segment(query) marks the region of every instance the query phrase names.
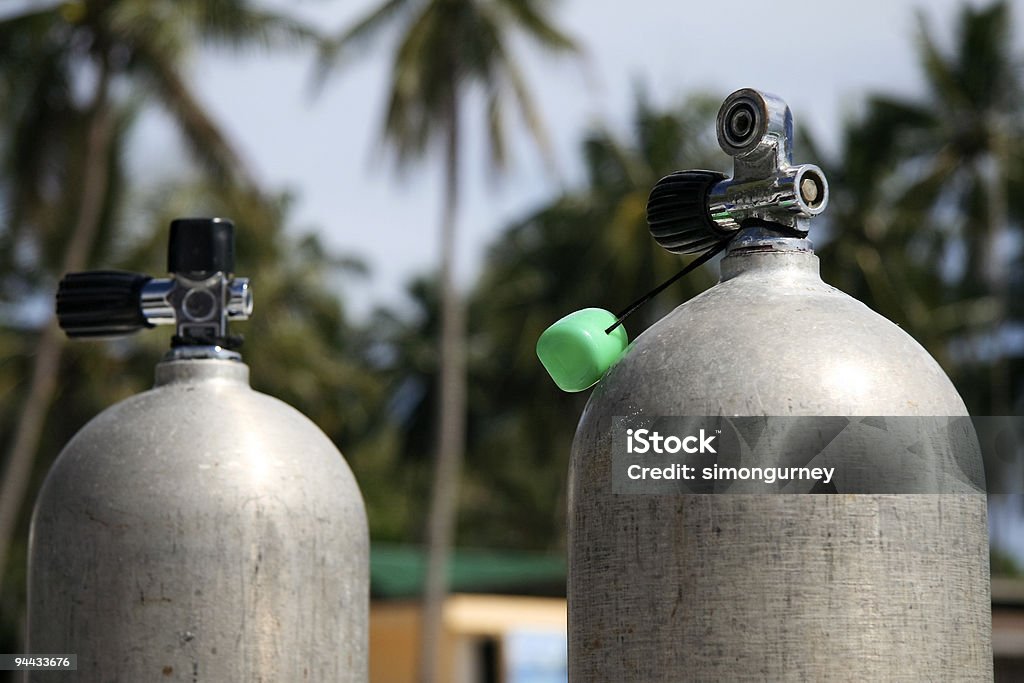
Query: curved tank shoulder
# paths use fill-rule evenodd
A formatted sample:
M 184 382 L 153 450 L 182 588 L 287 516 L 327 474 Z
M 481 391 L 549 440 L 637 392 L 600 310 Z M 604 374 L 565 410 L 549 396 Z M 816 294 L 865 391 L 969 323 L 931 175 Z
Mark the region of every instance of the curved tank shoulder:
M 168 486 L 167 495 L 177 496 L 184 482 L 194 479 L 197 486 L 222 485 L 225 496 L 235 488 L 268 487 L 268 494 L 278 497 L 307 496 L 325 500 L 352 500 L 354 512 L 363 508 L 353 473 L 335 445 L 309 418 L 283 401 L 250 388 L 248 367 L 241 362 L 220 360 L 162 362 L 157 369 L 155 387 L 109 407 L 90 421 L 68 443 L 53 469 L 81 469 L 74 477 L 81 482 L 122 480 L 126 483 L 149 479 L 151 489 Z
M 295 408 L 248 387 L 248 369 L 236 360 L 188 360 L 160 364 L 155 388 L 114 405 L 89 422 L 68 444 L 49 473 L 37 500 L 30 535 L 29 642 L 35 651 L 78 651 L 80 668 L 93 672 L 96 680 L 155 680 L 160 671 L 203 672 L 205 680 L 366 680 L 369 534 L 364 504 L 353 473 L 330 439 Z M 95 609 L 72 609 L 76 605 L 97 605 Z
M 644 413 L 694 415 L 966 415 L 966 409 L 958 393 L 937 363 L 910 335 L 857 300 L 823 282 L 818 273 L 818 258 L 810 251 L 740 251 L 723 258 L 721 283 L 680 306 L 637 338 L 593 392 L 586 413 L 609 415 Z

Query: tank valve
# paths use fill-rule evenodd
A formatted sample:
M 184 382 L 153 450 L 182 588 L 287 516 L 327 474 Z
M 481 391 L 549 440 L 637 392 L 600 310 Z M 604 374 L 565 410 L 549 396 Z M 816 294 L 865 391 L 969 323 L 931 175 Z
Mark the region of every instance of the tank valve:
M 789 108 L 779 97 L 748 88 L 733 92 L 723 103 L 717 116 L 717 136 L 720 147 L 735 160 L 732 179 L 713 171 L 679 171 L 662 178 L 652 190 L 647 206 L 647 219 L 653 237 L 665 249 L 674 253 L 695 253 L 731 238 L 742 227 L 760 226 L 802 236 L 808 233 L 808 220 L 824 211 L 828 202 L 828 185 L 822 170 L 814 164 L 792 165 L 793 118 Z
M 158 325 L 176 325 L 176 333 L 172 340 L 172 353 L 183 357 L 204 355 L 199 349 L 217 349 L 217 355 L 238 356 L 225 350 L 241 346 L 242 337 L 229 335 L 228 320 L 246 320 L 252 314 L 253 300 L 249 279 L 234 277 L 234 226 L 231 221 L 219 218 L 189 218 L 172 221 L 170 229 L 168 260 L 169 278 L 153 278 L 149 275 L 120 271 L 93 271 L 67 274 L 60 282 L 57 294 L 57 316 L 60 327 L 72 338 L 121 336 Z
M 726 97 L 717 116 L 717 136 L 720 147 L 735 160 L 733 178 L 708 170 L 679 171 L 662 178 L 654 187 L 647 203 L 647 219 L 653 238 L 668 251 L 681 254 L 701 252 L 684 270 L 616 315 L 602 309 L 588 308 L 565 316 L 543 332 L 537 343 L 537 356 L 556 384 L 565 391 L 581 391 L 597 383 L 626 348 L 628 341 L 621 322 L 650 298 L 721 251 L 744 227 L 760 227 L 786 235 L 804 237 L 807 233 L 809 219 L 825 210 L 828 202 L 828 185 L 822 170 L 813 164 L 792 165 L 793 118 L 787 104 L 778 97 L 752 89 L 741 89 Z

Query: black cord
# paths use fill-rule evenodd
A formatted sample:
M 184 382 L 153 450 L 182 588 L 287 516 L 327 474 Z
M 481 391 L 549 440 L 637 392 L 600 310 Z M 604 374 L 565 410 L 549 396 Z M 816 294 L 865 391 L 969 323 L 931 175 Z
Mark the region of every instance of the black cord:
M 724 250 L 731 240 L 731 237 L 718 242 L 708 249 L 673 276 L 628 306 L 616 316 L 616 321 L 606 329 L 604 333 L 609 334 L 617 327 L 630 315 L 668 287 L 681 278 L 707 262 L 719 253 Z
M 737 231 L 713 245 L 696 258 L 679 272 L 639 299 L 628 306 L 616 316 L 616 320 L 612 325 L 605 329 L 605 333 L 609 334 L 634 312 L 673 283 L 702 265 L 725 249 L 734 238 L 739 235 L 741 231 Z M 808 234 L 805 230 L 771 222 L 752 219 L 741 226 L 745 228 L 762 227 L 780 233 L 783 237 L 804 238 Z

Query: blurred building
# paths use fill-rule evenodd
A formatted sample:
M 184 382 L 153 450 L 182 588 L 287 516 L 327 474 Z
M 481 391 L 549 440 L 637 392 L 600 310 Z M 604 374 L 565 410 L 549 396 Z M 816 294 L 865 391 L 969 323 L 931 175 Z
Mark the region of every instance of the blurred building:
M 992 584 L 993 653 L 995 662 L 995 681 L 1009 683 L 1024 681 L 1024 579 L 1016 578 L 993 577 Z
M 449 567 L 452 593 L 443 608 L 442 679 L 453 683 L 565 683 L 567 679 L 566 637 L 565 564 L 564 557 L 514 552 L 457 551 Z M 421 607 L 420 596 L 425 564 L 423 550 L 410 546 L 375 544 L 371 557 L 370 683 L 412 683 L 417 680 Z M 996 683 L 1024 681 L 1024 579 L 995 577 L 992 582 L 993 649 Z
M 451 594 L 444 605 L 441 664 L 443 680 L 452 683 L 564 683 L 567 679 L 566 637 L 565 560 L 560 556 L 510 552 L 456 551 L 449 567 Z M 412 683 L 417 680 L 421 618 L 420 592 L 426 563 L 421 548 L 375 544 L 371 554 L 370 683 Z

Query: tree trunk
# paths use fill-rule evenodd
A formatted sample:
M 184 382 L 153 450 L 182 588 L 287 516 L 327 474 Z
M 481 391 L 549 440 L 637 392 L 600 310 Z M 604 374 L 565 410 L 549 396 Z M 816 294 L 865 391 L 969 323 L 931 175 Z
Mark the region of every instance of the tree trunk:
M 999 124 L 995 124 L 992 162 L 983 176 L 988 200 L 983 262 L 986 267 L 988 283 L 997 306 L 997 311 L 992 324 L 992 335 L 995 353 L 990 370 L 991 398 L 989 415 L 1008 415 L 1013 413 L 1014 401 L 1007 356 L 1007 351 L 1003 348 L 1002 335 L 1005 326 L 1009 291 L 1009 282 L 1007 262 L 1003 252 L 1003 238 L 1007 229 L 1007 201 L 1005 185 L 1011 163 L 1007 158 L 1008 138 Z
M 458 139 L 459 127 L 457 103 L 453 94 L 447 133 L 446 168 L 446 190 L 443 208 L 441 243 L 440 292 L 441 333 L 440 338 L 440 399 L 438 411 L 438 438 L 428 524 L 428 554 L 424 591 L 421 650 L 421 682 L 430 683 L 440 680 L 440 652 L 443 630 L 443 606 L 448 590 L 447 569 L 456 527 L 458 488 L 465 444 L 466 403 L 465 316 L 455 277 L 457 200 L 458 196 Z
M 64 337 L 52 318 L 47 323 L 39 339 L 23 410 L 8 453 L 3 479 L 0 483 L 0 586 L 7 563 L 10 547 L 27 491 L 40 438 L 56 388 Z M 84 269 L 98 231 L 109 183 L 108 158 L 114 127 L 114 118 L 109 101 L 109 67 L 103 62 L 90 110 L 77 219 L 65 251 L 62 267 L 65 272 Z

